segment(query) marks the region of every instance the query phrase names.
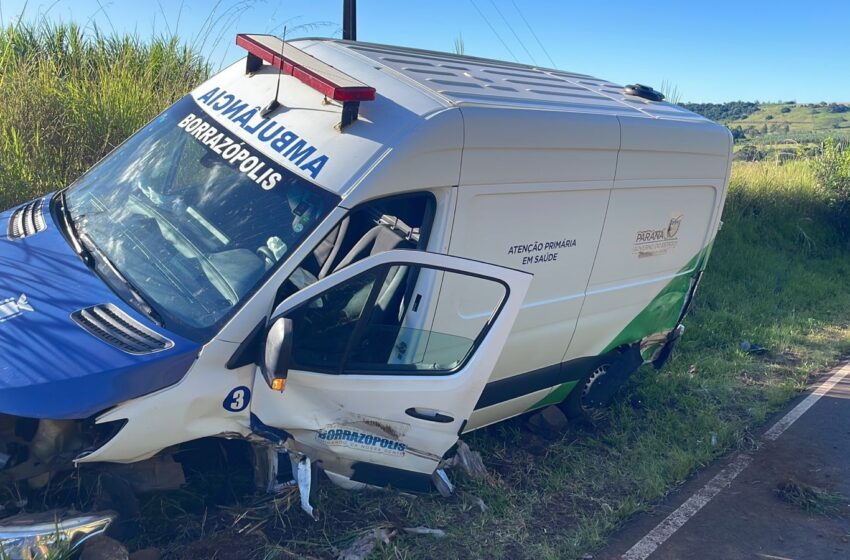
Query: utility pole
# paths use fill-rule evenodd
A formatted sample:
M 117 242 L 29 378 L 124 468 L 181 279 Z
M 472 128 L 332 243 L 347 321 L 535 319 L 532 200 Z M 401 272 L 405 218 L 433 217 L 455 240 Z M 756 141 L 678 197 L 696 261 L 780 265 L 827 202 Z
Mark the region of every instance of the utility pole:
M 343 0 L 343 40 L 357 41 L 357 36 L 356 0 Z

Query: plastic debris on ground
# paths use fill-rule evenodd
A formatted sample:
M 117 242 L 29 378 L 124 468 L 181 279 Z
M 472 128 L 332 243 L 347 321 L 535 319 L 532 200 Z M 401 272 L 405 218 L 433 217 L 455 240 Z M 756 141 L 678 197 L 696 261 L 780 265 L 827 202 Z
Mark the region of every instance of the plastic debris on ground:
M 455 454 L 447 460 L 441 465 L 445 468 L 458 468 L 462 470 L 470 476 L 478 479 L 487 477 L 487 471 L 483 463 L 480 453 L 471 450 L 467 444 L 459 439 Z
M 299 490 L 301 507 L 312 519 L 317 519 L 316 513 L 309 501 L 312 481 L 311 462 L 307 456 L 303 456 L 298 462 L 297 467 L 297 481 Z
M 346 549 L 339 554 L 337 560 L 364 560 L 371 554 L 378 542 L 389 543 L 391 538 L 396 535 L 396 530 L 385 527 L 380 527 L 368 532 L 357 539 Z
M 743 340 L 740 345 L 740 349 L 744 352 L 750 354 L 754 354 L 759 355 L 767 353 L 768 349 L 759 345 L 746 340 Z

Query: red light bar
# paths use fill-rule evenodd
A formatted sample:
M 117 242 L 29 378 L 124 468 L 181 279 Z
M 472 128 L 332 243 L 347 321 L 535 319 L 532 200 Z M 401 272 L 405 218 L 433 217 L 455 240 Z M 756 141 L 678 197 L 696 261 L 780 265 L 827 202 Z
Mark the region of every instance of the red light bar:
M 236 44 L 244 48 L 251 54 L 301 81 L 330 98 L 344 103 L 375 100 L 376 89 L 368 86 L 348 75 L 304 52 L 291 45 L 284 45 L 283 41 L 273 35 L 237 34 Z

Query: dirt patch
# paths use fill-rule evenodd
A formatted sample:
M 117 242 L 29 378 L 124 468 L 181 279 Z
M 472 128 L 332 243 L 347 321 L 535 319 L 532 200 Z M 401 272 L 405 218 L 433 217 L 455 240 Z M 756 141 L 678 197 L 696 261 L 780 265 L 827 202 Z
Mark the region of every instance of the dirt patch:
M 188 544 L 168 556 L 174 560 L 195 560 L 202 559 L 229 560 L 243 560 L 255 554 L 264 548 L 263 539 L 258 535 L 241 535 L 237 533 L 221 533 Z

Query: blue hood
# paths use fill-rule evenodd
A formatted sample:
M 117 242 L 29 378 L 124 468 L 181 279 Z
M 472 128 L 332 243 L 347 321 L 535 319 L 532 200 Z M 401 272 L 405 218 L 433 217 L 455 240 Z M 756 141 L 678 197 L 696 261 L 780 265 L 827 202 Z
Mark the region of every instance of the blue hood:
M 65 239 L 48 211 L 50 196 L 44 199 L 46 229 L 29 237 L 11 240 L 7 235 L 11 210 L 0 215 L 0 413 L 37 418 L 66 419 L 85 418 L 121 402 L 166 387 L 179 381 L 191 366 L 198 354 L 200 345 L 161 328 L 126 304 L 79 257 Z M 71 314 L 83 308 L 109 303 L 115 305 L 136 320 L 173 341 L 175 345 L 168 350 L 144 355 L 128 354 L 89 333 L 72 320 Z

